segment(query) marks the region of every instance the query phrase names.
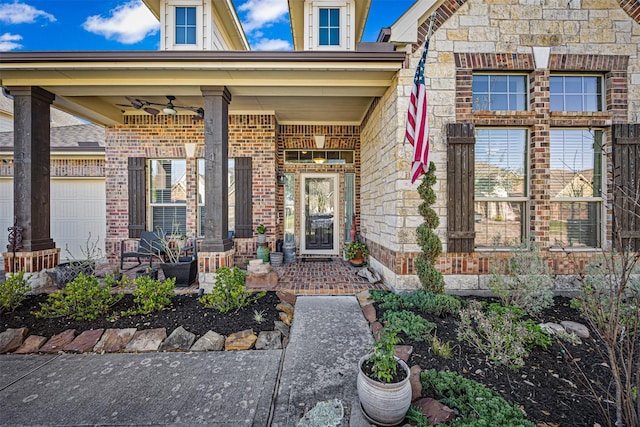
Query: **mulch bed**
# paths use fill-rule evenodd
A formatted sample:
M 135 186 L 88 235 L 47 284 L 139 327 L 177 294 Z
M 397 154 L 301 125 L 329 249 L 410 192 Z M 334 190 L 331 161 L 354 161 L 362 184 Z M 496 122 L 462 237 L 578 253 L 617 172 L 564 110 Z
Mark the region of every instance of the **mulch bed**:
M 595 422 L 603 422 L 592 395 L 581 379 L 575 366 L 574 360 L 587 375 L 591 381 L 609 385 L 611 381 L 611 373 L 603 363 L 604 361 L 597 348 L 598 344 L 594 338 L 582 339 L 582 344 L 576 345 L 566 344 L 566 350 L 555 340 L 547 351 L 537 348 L 525 359 L 525 366 L 517 371 L 488 361 L 485 355 L 463 342 L 457 341 L 457 319 L 452 317 L 442 319 L 434 316 L 425 315 L 415 311 L 437 325 L 436 335 L 441 342 L 449 341 L 454 347 L 453 355 L 449 360 L 434 356 L 428 343 L 411 341 L 404 333 L 400 333 L 404 345 L 412 345 L 414 349 L 409 361 L 409 366 L 418 365 L 424 370 L 433 369 L 454 371 L 466 377 L 474 380 L 497 392 L 507 400 L 521 406 L 525 411 L 529 419 L 538 423 L 545 422 L 550 426 L 575 427 L 593 427 Z M 569 307 L 570 298 L 556 297 L 554 306 L 544 311 L 538 322 L 559 322 L 565 320 L 571 320 L 586 324 L 577 311 Z M 377 318 L 381 319 L 384 312 L 376 302 Z M 476 298 L 480 300 L 498 302 L 487 298 Z
M 274 331 L 274 320 L 279 320 L 278 313 L 275 307 L 280 301 L 274 292 L 268 292 L 265 296 L 236 313 L 222 314 L 216 310 L 204 308 L 195 294 L 176 295 L 172 301 L 172 306 L 161 311 L 146 315 L 124 316 L 111 321 L 107 316 L 102 316 L 94 321 L 75 321 L 64 318 L 42 319 L 37 318 L 31 313 L 39 309 L 39 303 L 46 301 L 47 294 L 32 295 L 13 313 L 0 316 L 0 332 L 10 328 L 28 327 L 30 335 L 50 337 L 67 329 L 75 329 L 79 333 L 86 330 L 104 328 L 134 328 L 141 329 L 166 328 L 168 335 L 179 326 L 194 334 L 199 338 L 211 330 L 224 335 L 252 328 L 257 335 L 260 331 Z M 133 306 L 133 295 L 127 293 L 119 302 L 112 307 L 111 313 L 118 313 Z M 259 324 L 254 318 L 254 311 L 262 312 L 264 320 Z

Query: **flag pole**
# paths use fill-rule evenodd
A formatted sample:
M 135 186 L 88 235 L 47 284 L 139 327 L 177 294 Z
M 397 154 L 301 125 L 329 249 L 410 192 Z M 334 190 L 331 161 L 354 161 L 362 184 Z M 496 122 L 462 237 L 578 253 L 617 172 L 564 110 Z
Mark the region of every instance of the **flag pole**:
M 425 43 L 423 45 L 423 50 L 429 41 L 432 35 L 434 22 L 435 22 L 436 15 L 436 11 L 433 11 L 430 17 L 430 21 L 427 35 L 425 39 Z M 402 147 L 402 151 L 404 152 L 405 144 L 407 140 L 406 136 L 406 132 L 403 139 Z

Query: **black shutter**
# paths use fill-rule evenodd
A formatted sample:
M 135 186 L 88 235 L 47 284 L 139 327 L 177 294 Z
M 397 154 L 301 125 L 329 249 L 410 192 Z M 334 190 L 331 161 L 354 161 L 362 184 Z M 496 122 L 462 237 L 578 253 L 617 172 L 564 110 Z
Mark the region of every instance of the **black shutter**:
M 613 172 L 614 182 L 613 235 L 614 243 L 618 249 L 629 249 L 633 251 L 640 251 L 640 200 L 638 196 L 640 192 L 640 124 L 618 124 L 613 126 Z
M 235 184 L 236 190 L 235 213 L 235 238 L 250 238 L 253 236 L 252 213 L 252 158 L 248 157 L 235 157 Z
M 447 156 L 448 212 L 448 252 L 470 252 L 474 250 L 475 227 L 474 186 L 475 152 L 475 128 L 473 124 L 452 123 L 447 125 L 447 137 L 448 149 Z
M 135 157 L 128 159 L 128 186 L 129 204 L 128 208 L 129 218 L 129 222 L 128 229 L 130 238 L 139 238 L 145 229 L 145 206 L 146 202 L 145 181 L 145 158 L 139 158 Z

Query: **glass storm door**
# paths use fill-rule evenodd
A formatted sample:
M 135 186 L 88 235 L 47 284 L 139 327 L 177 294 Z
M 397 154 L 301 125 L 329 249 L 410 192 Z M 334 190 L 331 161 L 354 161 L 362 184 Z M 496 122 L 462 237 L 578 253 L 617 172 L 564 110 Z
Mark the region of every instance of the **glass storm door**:
M 338 255 L 338 226 L 338 174 L 302 174 L 301 179 L 302 207 L 301 212 L 302 238 L 301 253 L 308 254 Z

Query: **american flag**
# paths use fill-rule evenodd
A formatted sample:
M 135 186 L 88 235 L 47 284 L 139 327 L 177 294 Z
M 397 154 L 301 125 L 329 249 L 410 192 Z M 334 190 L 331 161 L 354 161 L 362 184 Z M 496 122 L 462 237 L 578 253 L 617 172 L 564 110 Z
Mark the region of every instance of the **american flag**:
M 428 50 L 429 41 L 427 40 L 425 44 L 424 49 L 416 70 L 408 111 L 406 127 L 406 137 L 413 147 L 413 157 L 411 175 L 411 182 L 413 183 L 423 174 L 428 170 L 429 140 L 429 133 L 427 113 L 427 98 L 425 85 L 424 72 L 425 62 Z

